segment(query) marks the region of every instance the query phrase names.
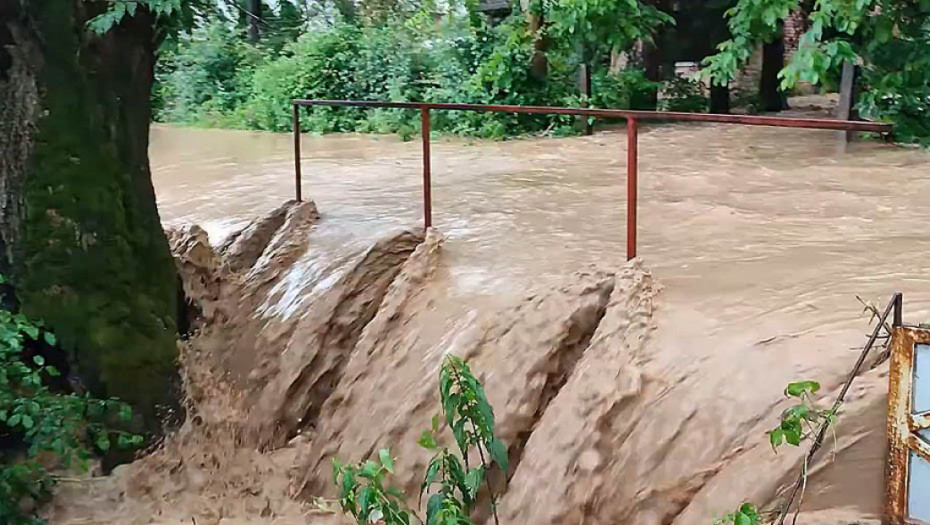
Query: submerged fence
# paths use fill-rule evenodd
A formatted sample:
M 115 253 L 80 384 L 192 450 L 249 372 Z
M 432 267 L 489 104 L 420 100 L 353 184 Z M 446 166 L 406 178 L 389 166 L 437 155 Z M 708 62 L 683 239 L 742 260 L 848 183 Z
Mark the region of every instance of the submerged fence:
M 311 106 L 341 106 L 419 110 L 421 114 L 421 133 L 423 157 L 423 203 L 424 225 L 428 229 L 432 224 L 430 134 L 430 110 L 441 110 L 535 114 L 554 114 L 627 120 L 627 259 L 633 259 L 637 253 L 638 138 L 638 122 L 643 121 L 677 121 L 706 122 L 758 126 L 886 133 L 891 131 L 891 124 L 859 121 L 744 115 L 713 114 L 559 107 L 399 102 L 328 100 L 310 100 L 296 99 L 292 101 L 295 160 L 295 182 L 296 198 L 299 202 L 302 198 L 301 182 L 300 123 L 300 107 Z

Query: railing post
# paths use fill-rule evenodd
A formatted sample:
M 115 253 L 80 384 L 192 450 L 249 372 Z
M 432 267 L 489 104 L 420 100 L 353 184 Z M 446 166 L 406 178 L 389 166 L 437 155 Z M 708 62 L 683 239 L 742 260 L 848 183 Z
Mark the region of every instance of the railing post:
M 426 230 L 432 226 L 431 198 L 431 171 L 430 148 L 430 115 L 428 106 L 422 104 L 421 109 L 421 130 L 423 161 L 423 196 L 424 226 Z
M 637 253 L 637 203 L 638 181 L 638 131 L 636 118 L 627 118 L 627 134 L 628 142 L 627 151 L 628 155 L 627 164 L 627 259 L 630 260 L 636 257 Z
M 899 327 L 903 326 L 903 297 L 901 292 L 896 292 L 894 295 L 894 300 L 893 320 L 892 327 Z
M 302 202 L 301 175 L 301 164 L 300 141 L 300 124 L 299 105 L 296 103 L 292 103 L 292 120 L 294 144 L 295 164 L 295 197 L 297 202 Z

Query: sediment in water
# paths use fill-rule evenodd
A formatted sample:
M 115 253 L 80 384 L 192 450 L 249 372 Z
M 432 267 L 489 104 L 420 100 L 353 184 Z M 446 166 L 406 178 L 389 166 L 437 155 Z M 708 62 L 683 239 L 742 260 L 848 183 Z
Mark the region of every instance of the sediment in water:
M 387 446 L 398 459 L 393 483 L 408 494 L 413 508 L 429 454 L 414 443 L 438 410 L 437 373 L 443 356 L 450 352 L 468 359 L 495 409 L 497 434 L 507 443 L 511 467 L 506 476 L 493 472 L 502 523 L 706 523 L 746 500 L 773 507 L 783 489 L 794 481 L 802 450 L 786 450 L 775 457 L 763 436 L 785 404 L 774 395 L 739 399 L 740 393 L 713 393 L 701 387 L 700 360 L 686 366 L 657 340 L 660 287 L 639 261 L 569 273 L 560 286 L 535 290 L 501 310 L 478 311 L 447 328 L 436 323 L 435 306 L 445 300 L 447 266 L 439 231 L 397 231 L 364 248 L 328 254 L 315 242 L 319 216 L 313 202 L 286 204 L 213 249 L 205 232 L 194 226 L 170 233 L 171 243 L 195 317 L 195 332 L 181 349 L 188 408 L 187 421 L 156 450 L 110 477 L 67 486 L 48 512 L 53 523 L 199 523 L 340 523 L 343 518 L 314 504 L 332 496 L 330 459 L 359 462 Z M 844 408 L 835 461 L 820 461 L 811 473 L 802 523 L 844 523 L 847 516 L 868 520 L 880 514 L 884 388 L 888 369 L 880 366 L 861 377 Z

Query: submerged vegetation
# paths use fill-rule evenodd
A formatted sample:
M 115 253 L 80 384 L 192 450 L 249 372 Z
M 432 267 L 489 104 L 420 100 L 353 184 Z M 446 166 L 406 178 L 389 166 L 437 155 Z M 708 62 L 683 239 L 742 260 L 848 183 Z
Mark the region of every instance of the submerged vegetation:
M 484 484 L 494 522 L 499 523 L 496 510 L 497 498 L 488 475 L 494 467 L 506 475 L 509 461 L 506 446 L 494 435 L 494 414 L 483 387 L 462 359 L 448 354 L 444 359 L 439 374 L 439 392 L 445 423 L 452 432 L 459 454 L 441 444 L 439 415 L 433 416 L 430 429 L 424 431 L 417 444 L 434 454 L 428 465 L 420 491 L 419 499 L 428 494 L 425 521 L 405 506 L 403 493 L 384 486 L 386 475 L 394 473 L 394 461 L 388 449 L 380 449 L 378 461 L 367 460 L 357 465 L 345 465 L 333 459 L 333 482 L 340 492 L 339 500 L 344 512 L 352 516 L 361 525 L 368 523 L 383 523 L 387 525 L 408 525 L 412 518 L 427 525 L 474 525 L 471 516 L 479 502 L 479 494 Z

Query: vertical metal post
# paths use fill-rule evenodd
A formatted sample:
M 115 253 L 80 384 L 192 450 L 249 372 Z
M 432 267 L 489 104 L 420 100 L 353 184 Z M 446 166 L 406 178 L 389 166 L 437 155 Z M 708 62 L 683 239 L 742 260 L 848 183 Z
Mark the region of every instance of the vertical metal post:
M 295 192 L 296 202 L 302 202 L 301 175 L 301 163 L 300 140 L 300 124 L 299 105 L 296 103 L 292 103 L 292 120 L 294 144 L 295 162 Z
M 635 258 L 637 253 L 637 203 L 638 181 L 638 131 L 636 118 L 627 118 L 627 132 L 628 142 L 627 151 L 628 155 L 627 164 L 627 260 Z
M 430 148 L 430 116 L 428 106 L 424 105 L 421 108 L 421 130 L 423 161 L 423 194 L 424 226 L 427 230 L 432 224 L 431 199 L 431 171 Z
M 899 327 L 903 325 L 903 298 L 902 293 L 898 292 L 894 294 L 894 299 L 893 322 L 892 326 Z

